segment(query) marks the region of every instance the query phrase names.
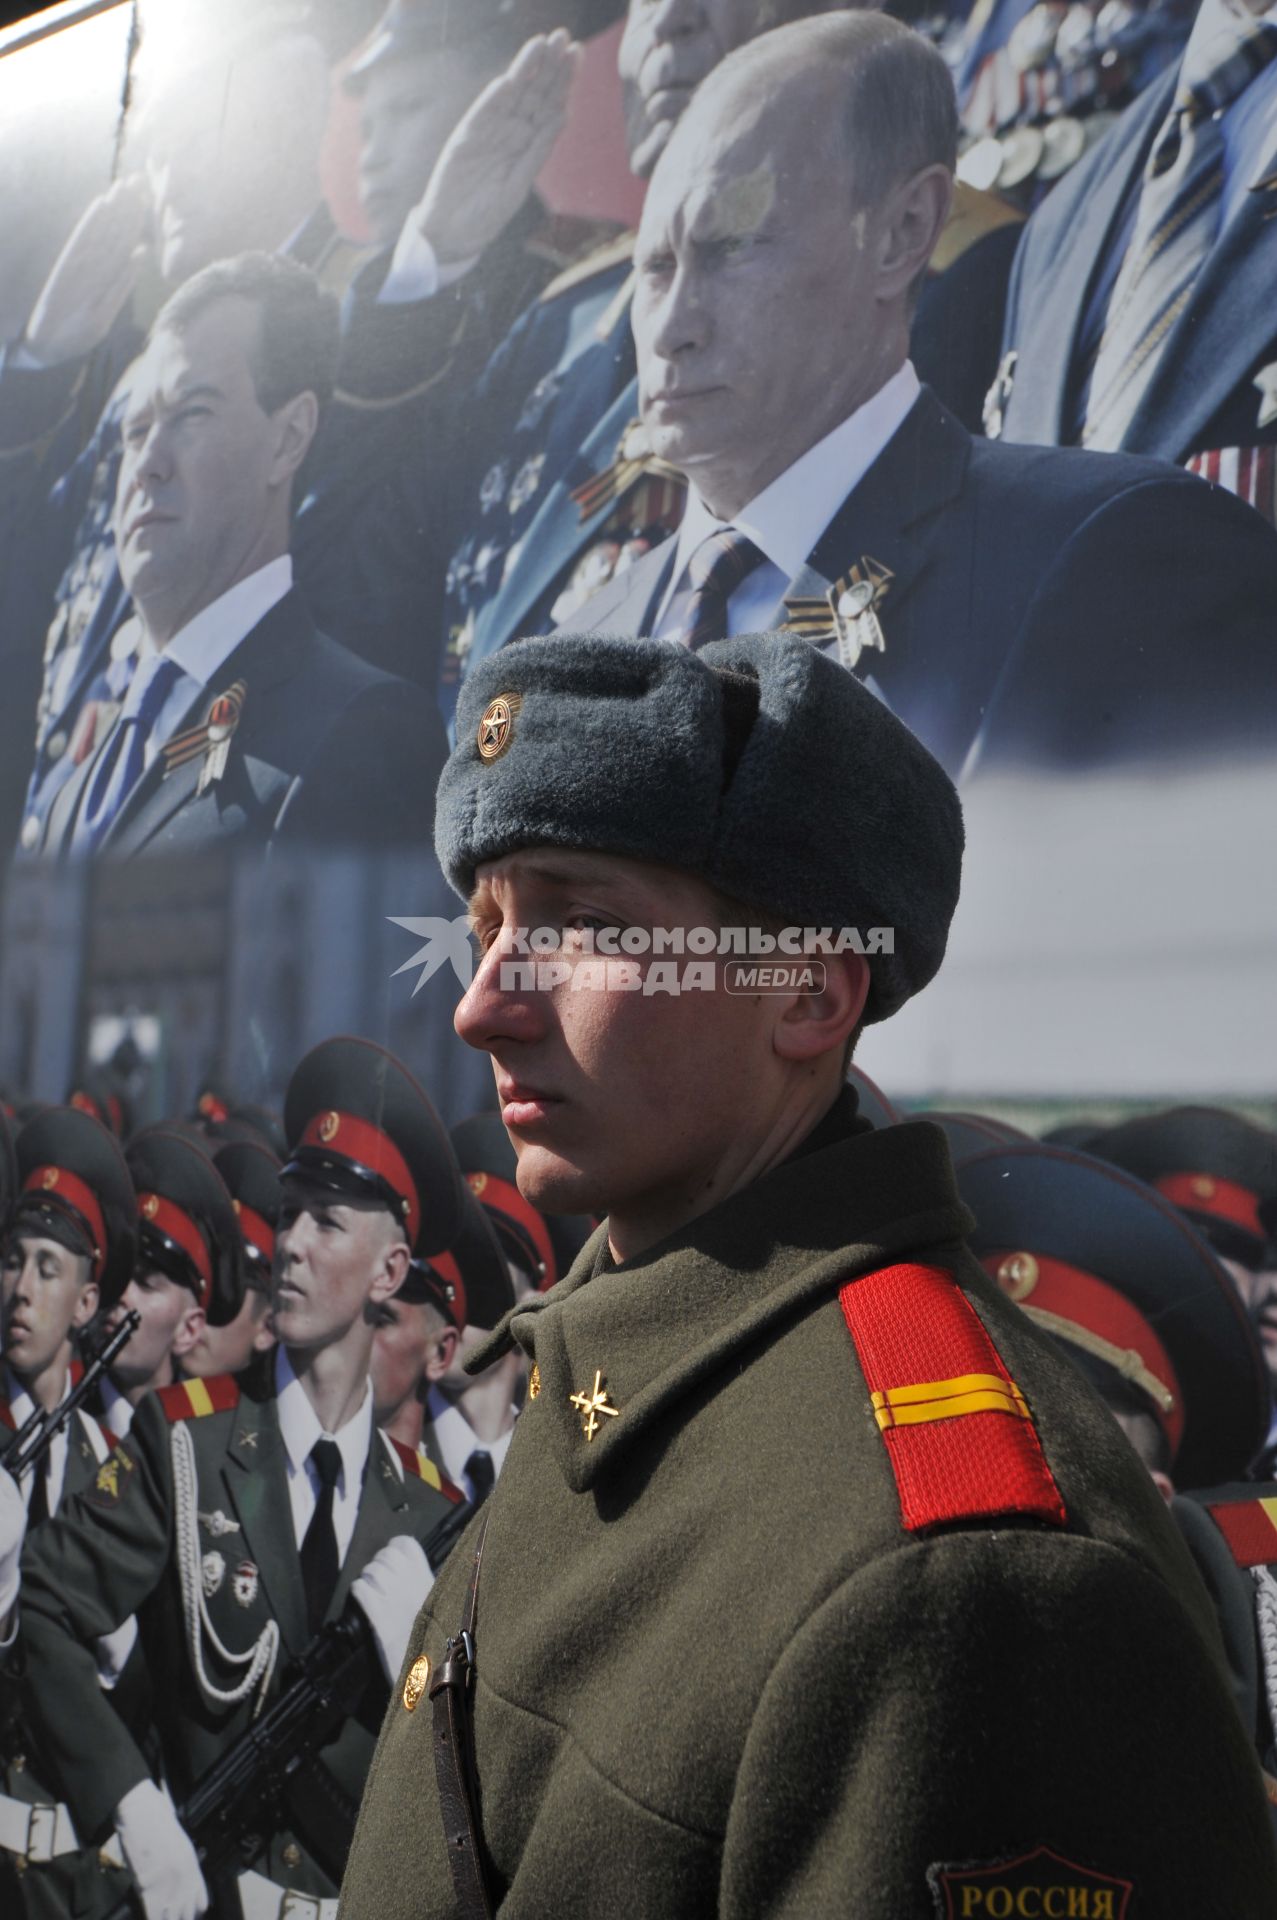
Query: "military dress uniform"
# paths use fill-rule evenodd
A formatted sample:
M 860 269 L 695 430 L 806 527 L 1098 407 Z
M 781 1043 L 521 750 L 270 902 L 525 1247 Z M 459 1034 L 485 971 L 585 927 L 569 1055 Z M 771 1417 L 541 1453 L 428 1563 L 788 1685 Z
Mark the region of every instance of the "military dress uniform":
M 602 1227 L 557 1287 L 520 1303 L 469 1363 L 475 1371 L 516 1342 L 530 1365 L 529 1395 L 480 1539 L 476 1520 L 421 1612 L 385 1723 L 343 1889 L 347 1920 L 418 1920 L 455 1913 L 473 1861 L 504 1918 L 593 1915 L 618 1889 L 644 1920 L 712 1912 L 727 1920 L 854 1914 L 858 1920 L 935 1920 L 936 1915 L 1267 1913 L 1277 1901 L 1277 1867 L 1258 1768 L 1231 1700 L 1212 1611 L 1162 1502 L 1108 1413 L 960 1245 L 973 1223 L 957 1195 L 943 1135 L 925 1123 L 867 1128 L 845 1088 L 791 1156 L 618 1264 Z M 958 893 L 962 832 L 957 795 L 933 759 L 867 688 L 798 638 L 777 633 L 684 648 L 589 635 L 529 641 L 486 663 L 465 690 L 437 811 L 437 851 L 453 887 L 467 898 L 481 863 L 524 849 L 575 849 L 667 863 L 788 926 L 893 926 L 893 946 L 869 957 L 865 1020 L 888 1018 L 939 969 Z M 459 1712 L 472 1724 L 476 1840 L 457 1807 L 443 1735 Z M 495 1013 L 505 990 L 494 967 L 483 981 Z M 1210 1752 L 1210 1768 L 1184 1767 L 1184 1750 Z M 401 1868 L 409 1806 L 414 1872 Z
M 311 1593 L 295 1533 L 290 1472 L 290 1424 L 307 1418 L 286 1351 L 261 1368 L 180 1383 L 142 1401 L 127 1438 L 102 1463 L 91 1485 L 30 1548 L 22 1599 L 30 1722 L 67 1799 L 79 1833 L 95 1844 L 110 1831 L 115 1807 L 149 1773 L 143 1753 L 99 1690 L 91 1644 L 135 1612 L 152 1671 L 167 1680 L 154 1702 L 165 1777 L 178 1806 L 279 1692 L 292 1662 L 312 1642 Z M 293 1154 L 288 1171 L 340 1193 L 380 1199 L 432 1250 L 455 1233 L 460 1187 L 442 1126 L 420 1089 L 393 1058 L 368 1042 L 328 1042 L 305 1058 L 290 1082 L 287 1121 Z M 274 1920 L 283 1911 L 317 1920 L 333 1913 L 346 1836 L 342 1813 L 356 1806 L 387 1691 L 374 1655 L 362 1697 L 315 1755 L 323 1779 L 303 1780 L 276 1831 L 264 1813 L 261 1852 L 237 1881 L 244 1920 Z M 356 1416 L 339 1435 L 352 1449 L 345 1485 L 352 1531 L 321 1616 L 336 1621 L 362 1569 L 397 1535 L 410 1535 L 437 1566 L 451 1545 L 463 1507 L 421 1474 L 415 1455 L 374 1429 L 368 1394 L 366 1439 Z
M 1258 16 L 1250 22 L 1257 46 L 1270 54 L 1241 67 L 1250 83 L 1228 86 L 1221 76 L 1190 76 L 1194 45 L 1146 88 L 1033 216 L 1024 233 L 1008 289 L 1001 365 L 986 408 L 987 431 L 1021 443 L 1113 446 L 1182 464 L 1245 500 L 1271 522 L 1277 519 L 1277 323 L 1269 296 L 1277 254 L 1277 160 L 1271 134 L 1277 79 L 1271 52 L 1277 30 Z M 1091 420 L 1092 376 L 1111 317 L 1120 324 L 1123 304 L 1114 293 L 1138 224 L 1144 183 L 1186 97 L 1200 90 L 1203 103 L 1192 102 L 1196 125 L 1219 130 L 1223 163 L 1201 181 L 1202 203 L 1168 213 L 1168 222 L 1210 221 L 1192 272 L 1176 296 L 1153 280 L 1147 283 L 1146 317 L 1153 339 L 1138 360 L 1149 371 L 1131 410 L 1114 425 Z M 1203 4 L 1197 16 L 1205 27 L 1248 16 Z M 1141 310 L 1139 289 L 1125 305 L 1133 317 Z
M 1121 111 L 1181 53 L 1194 18 L 1192 0 L 1138 0 L 1138 4 L 1110 4 L 1108 0 L 978 0 L 960 29 L 940 44 L 954 72 L 960 107 L 961 144 L 958 177 L 977 188 L 995 191 L 1026 212 L 1035 206 L 1107 132 Z
M 137 1239 L 137 1206 L 123 1152 L 106 1126 L 79 1108 L 50 1108 L 23 1127 L 16 1142 L 16 1198 L 11 1231 L 52 1238 L 89 1257 L 104 1311 L 113 1307 L 131 1276 Z M 118 1855 L 100 1862 L 96 1850 L 86 1855 L 65 1800 L 60 1775 L 40 1746 L 24 1708 L 10 1696 L 0 1736 L 4 1780 L 0 1800 L 0 1892 L 7 1911 L 53 1920 L 70 1913 L 84 1915 L 113 1903 L 128 1884 Z M 23 1486 L 28 1502 L 28 1551 L 54 1515 L 91 1486 L 114 1445 L 114 1437 L 88 1407 L 81 1407 Z M 7 1367 L 0 1407 L 1 1449 L 34 1409 L 31 1397 Z M 20 1673 L 29 1656 L 20 1637 L 13 1655 Z M 72 1364 L 70 1386 L 78 1382 L 82 1367 Z M 113 1716 L 122 1703 L 103 1695 Z

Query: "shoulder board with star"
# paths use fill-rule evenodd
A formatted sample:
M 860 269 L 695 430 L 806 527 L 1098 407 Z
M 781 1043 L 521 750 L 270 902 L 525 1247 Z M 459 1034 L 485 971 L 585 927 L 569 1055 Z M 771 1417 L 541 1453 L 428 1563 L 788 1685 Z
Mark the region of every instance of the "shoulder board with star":
M 1203 1506 L 1222 1536 L 1236 1564 L 1243 1569 L 1277 1565 L 1277 1483 L 1241 1483 L 1194 1494 L 1190 1497 Z
M 549 282 L 538 297 L 540 303 L 544 304 L 565 293 L 585 285 L 592 279 L 632 261 L 637 238 L 636 231 L 625 231 L 577 260 Z
M 193 1378 L 159 1390 L 158 1398 L 167 1419 L 173 1422 L 231 1410 L 238 1405 L 241 1393 L 234 1375 L 225 1374 L 203 1378 Z
M 940 276 L 981 239 L 1002 227 L 1023 225 L 1025 215 L 995 194 L 976 189 L 959 180 L 955 186 L 949 217 L 929 263 L 928 272 L 931 276 Z
M 418 1478 L 440 1492 L 454 1504 L 464 1504 L 465 1494 L 444 1475 L 426 1455 L 391 1436 L 386 1435 L 407 1476 Z
M 1023 1394 L 1010 1375 L 983 1321 L 948 1270 L 934 1266 L 899 1264 L 847 1280 L 838 1299 L 870 1393 L 871 1405 L 895 1480 L 904 1528 L 912 1533 L 940 1525 L 1024 1516 L 1058 1526 L 1067 1525 L 1066 1510 Z

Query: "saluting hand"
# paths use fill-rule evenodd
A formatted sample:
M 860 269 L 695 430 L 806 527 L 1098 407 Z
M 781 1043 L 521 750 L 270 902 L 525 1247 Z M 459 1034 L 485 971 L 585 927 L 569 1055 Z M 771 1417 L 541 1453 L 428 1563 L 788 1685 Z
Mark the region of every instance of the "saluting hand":
M 527 198 L 562 129 L 582 49 L 563 28 L 527 40 L 505 73 L 490 82 L 454 129 L 435 166 L 423 198 L 409 218 L 429 242 L 440 265 L 476 258 L 496 239 Z
M 89 204 L 57 258 L 31 313 L 24 335 L 24 345 L 43 366 L 52 366 L 81 357 L 103 342 L 134 288 L 146 250 L 145 242 L 151 211 L 150 194 L 143 176 L 134 175 L 118 181 Z

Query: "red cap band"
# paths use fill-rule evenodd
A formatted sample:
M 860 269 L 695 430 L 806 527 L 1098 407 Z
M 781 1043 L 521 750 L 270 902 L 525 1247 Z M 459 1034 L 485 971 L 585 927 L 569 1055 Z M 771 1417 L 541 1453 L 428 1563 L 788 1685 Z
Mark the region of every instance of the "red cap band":
M 232 1202 L 239 1225 L 242 1237 L 248 1246 L 269 1264 L 273 1262 L 275 1241 L 275 1233 L 269 1222 L 255 1210 L 237 1199 Z
M 1260 1218 L 1258 1196 L 1236 1183 L 1209 1174 L 1181 1172 L 1160 1177 L 1151 1184 L 1176 1207 L 1214 1216 L 1240 1227 L 1261 1241 L 1266 1240 L 1267 1234 Z
M 467 1322 L 467 1299 L 464 1281 L 459 1267 L 453 1255 L 445 1251 L 432 1256 L 427 1263 L 432 1272 L 452 1289 L 451 1302 L 452 1313 L 458 1327 L 464 1328 Z
M 372 1124 L 354 1116 L 332 1110 L 312 1116 L 297 1146 L 317 1147 L 378 1176 L 388 1184 L 405 1207 L 404 1219 L 410 1246 L 415 1246 L 421 1224 L 421 1205 L 416 1186 L 407 1163 L 390 1137 Z
M 138 1193 L 138 1213 L 141 1220 L 154 1226 L 181 1250 L 190 1260 L 202 1282 L 197 1298 L 200 1306 L 206 1309 L 211 1295 L 213 1278 L 211 1260 L 206 1243 L 194 1220 L 174 1203 L 155 1192 Z
M 1126 1296 L 1088 1272 L 1037 1253 L 1028 1254 L 1010 1249 L 981 1256 L 981 1264 L 1003 1291 L 1020 1304 L 1047 1312 L 1093 1333 L 1115 1348 L 1136 1353 L 1145 1369 L 1172 1398 L 1170 1409 L 1150 1403 L 1174 1453 L 1178 1451 L 1185 1424 L 1184 1399 L 1171 1357 L 1151 1324 Z M 1023 1263 L 1018 1274 L 999 1273 L 1013 1262 Z
M 87 1233 L 92 1247 L 92 1271 L 95 1279 L 100 1280 L 106 1257 L 107 1241 L 104 1218 L 96 1195 L 89 1186 L 69 1170 L 52 1165 L 42 1165 L 34 1169 L 24 1182 L 23 1193 L 35 1193 L 62 1211 L 72 1213 Z
M 532 1242 L 543 1268 L 543 1275 L 538 1288 L 542 1291 L 554 1284 L 558 1276 L 557 1262 L 553 1245 L 545 1221 L 535 1207 L 525 1199 L 514 1184 L 493 1174 L 477 1171 L 466 1175 L 467 1182 L 475 1196 L 484 1206 L 522 1226 Z

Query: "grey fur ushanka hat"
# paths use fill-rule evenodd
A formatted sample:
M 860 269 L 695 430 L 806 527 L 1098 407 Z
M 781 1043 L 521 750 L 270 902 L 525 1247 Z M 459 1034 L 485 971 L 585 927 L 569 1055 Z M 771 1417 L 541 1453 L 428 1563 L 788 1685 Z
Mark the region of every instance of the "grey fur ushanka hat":
M 949 777 L 904 725 L 850 673 L 797 637 L 780 632 L 714 642 L 696 654 L 668 641 L 577 634 L 521 641 L 482 661 L 462 687 L 456 745 L 440 778 L 435 846 L 451 886 L 468 898 L 477 866 L 523 847 L 546 846 L 606 852 L 667 864 L 697 874 L 717 889 L 793 927 L 893 929 L 894 952 L 872 953 L 867 1022 L 886 1018 L 929 981 L 940 965 L 959 891 L 963 833 L 959 800 Z

